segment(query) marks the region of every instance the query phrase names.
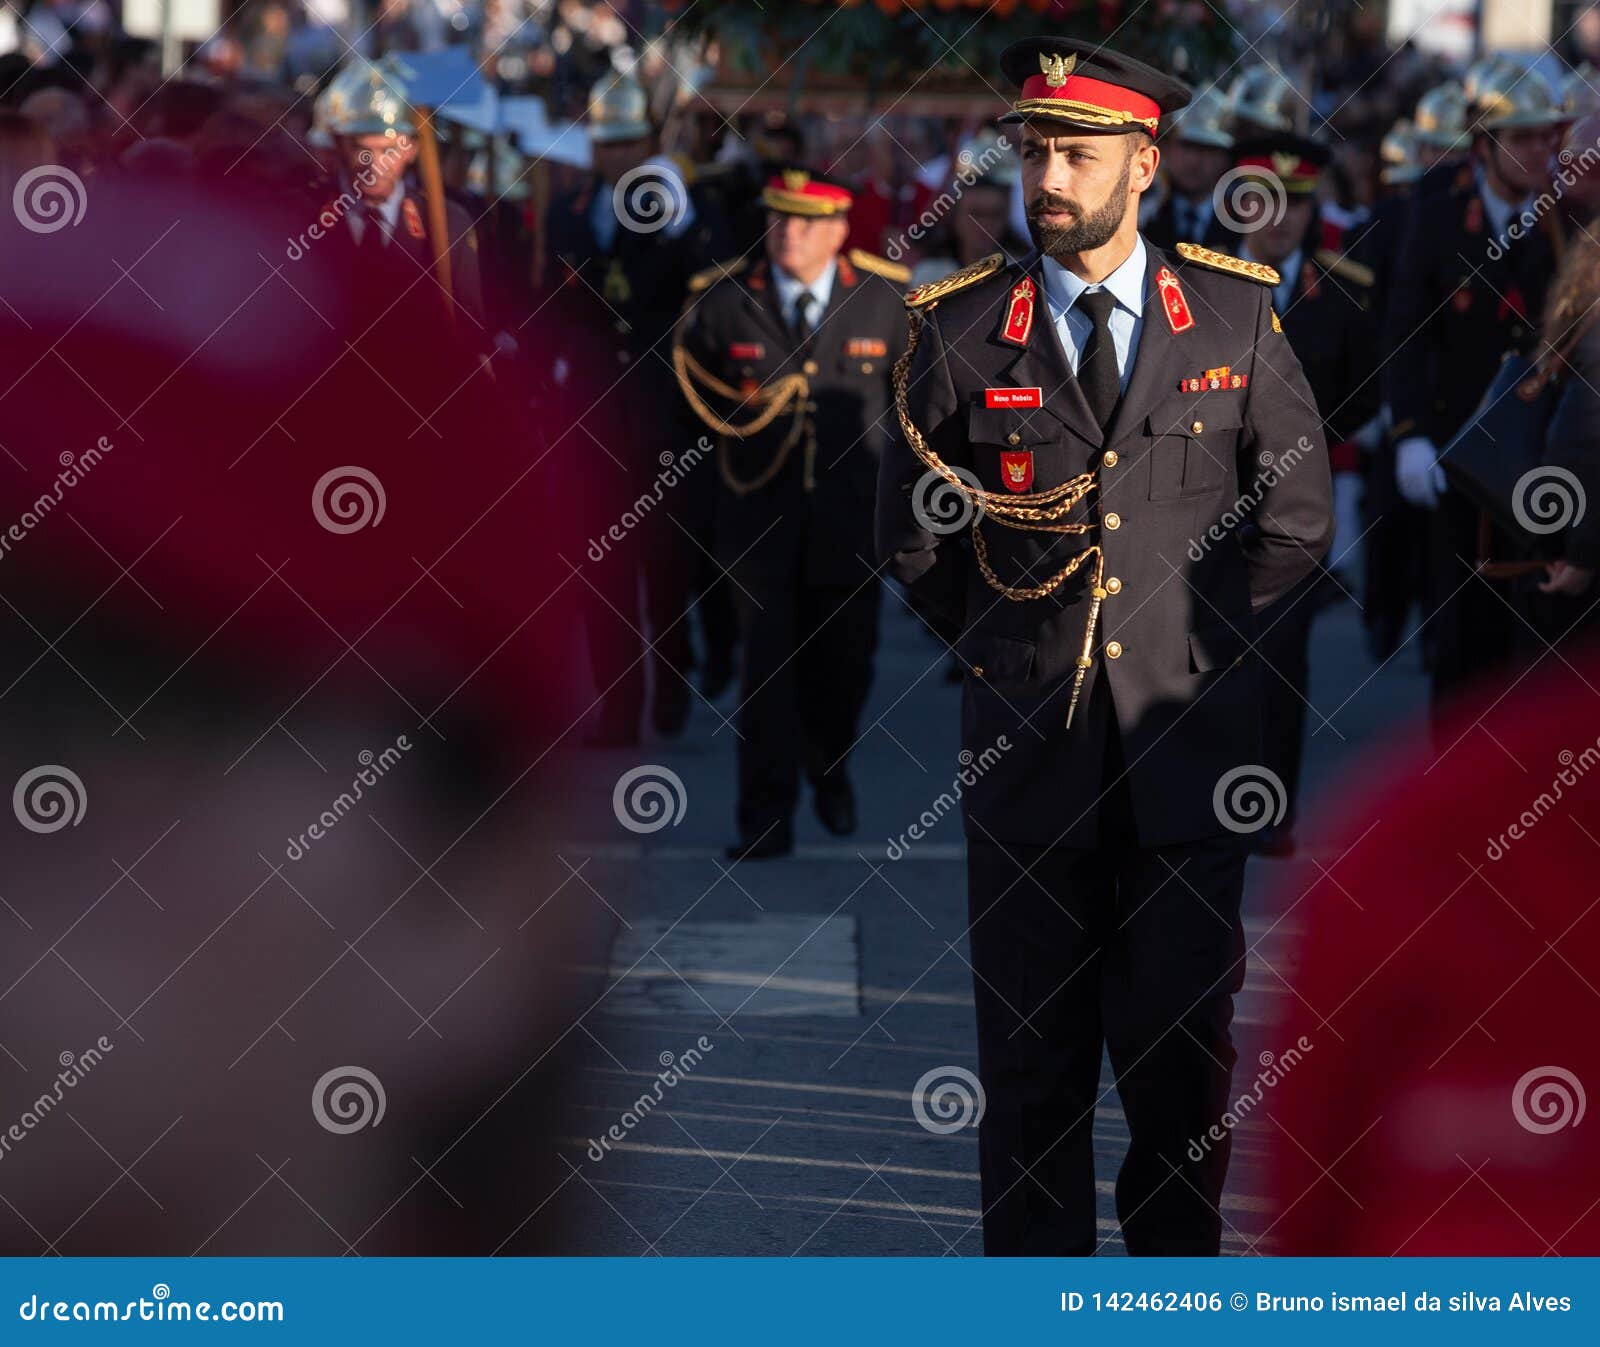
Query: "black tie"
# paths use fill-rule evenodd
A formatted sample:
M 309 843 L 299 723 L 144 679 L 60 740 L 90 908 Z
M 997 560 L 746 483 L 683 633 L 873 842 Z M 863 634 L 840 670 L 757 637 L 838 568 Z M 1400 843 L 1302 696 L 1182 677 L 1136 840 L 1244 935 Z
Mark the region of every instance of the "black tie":
M 360 251 L 366 258 L 379 258 L 383 256 L 387 241 L 387 236 L 382 215 L 379 209 L 373 206 L 362 204 L 361 211 L 363 230 L 360 245 Z
M 797 344 L 802 344 L 809 339 L 813 331 L 811 310 L 816 298 L 813 292 L 804 288 L 795 299 L 793 311 L 793 323 L 794 333 Z
M 1078 379 L 1098 424 L 1105 429 L 1120 397 L 1120 380 L 1114 343 L 1109 325 L 1109 317 L 1117 301 L 1107 290 L 1085 291 L 1076 303 L 1091 318 L 1093 326 L 1081 353 L 1078 371 Z

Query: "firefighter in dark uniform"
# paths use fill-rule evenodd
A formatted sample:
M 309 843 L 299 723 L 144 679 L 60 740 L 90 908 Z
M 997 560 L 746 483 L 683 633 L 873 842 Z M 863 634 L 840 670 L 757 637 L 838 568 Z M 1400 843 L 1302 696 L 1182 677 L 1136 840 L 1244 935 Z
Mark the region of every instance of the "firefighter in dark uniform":
M 386 309 L 400 289 L 438 286 L 449 319 L 465 336 L 487 346 L 478 245 L 471 216 L 455 202 L 444 199 L 445 241 L 433 237 L 435 211 L 413 174 L 419 153 L 415 118 L 403 79 L 392 65 L 356 59 L 338 73 L 317 101 L 315 134 L 332 145 L 341 172 L 317 219 L 353 256 L 354 274 L 370 287 Z M 448 289 L 438 262 L 441 251 L 447 255 Z
M 1237 168 L 1246 181 L 1254 175 L 1280 186 L 1282 210 L 1245 237 L 1242 257 L 1272 267 L 1281 277 L 1272 294 L 1273 308 L 1305 374 L 1322 421 L 1337 498 L 1343 490 L 1351 499 L 1350 522 L 1361 481 L 1362 451 L 1355 438 L 1378 412 L 1377 318 L 1371 301 L 1375 277 L 1368 267 L 1340 253 L 1315 246 L 1320 234 L 1316 196 L 1331 153 L 1324 144 L 1292 133 L 1280 133 L 1239 144 Z M 1348 567 L 1357 532 L 1342 514 L 1325 568 L 1308 576 L 1258 616 L 1263 678 L 1262 714 L 1265 762 L 1282 784 L 1287 802 L 1281 821 L 1255 834 L 1257 851 L 1278 857 L 1293 854 L 1309 685 L 1309 648 L 1312 619 L 1328 599 L 1342 596 L 1337 577 Z
M 678 411 L 669 358 L 671 328 L 682 308 L 690 278 L 723 251 L 719 227 L 683 166 L 660 154 L 644 88 L 631 78 L 610 74 L 594 86 L 585 120 L 594 155 L 594 173 L 550 205 L 540 321 L 555 335 L 560 352 L 557 369 L 587 412 L 565 435 L 566 450 L 591 462 L 590 536 L 601 537 L 642 496 L 655 495 L 664 463 L 679 480 L 624 538 L 584 571 L 593 592 L 587 631 L 600 711 L 585 740 L 595 747 L 621 747 L 637 742 L 650 665 L 652 721 L 657 733 L 675 737 L 685 725 L 693 700 L 690 604 L 697 585 L 709 591 L 699 604 L 708 652 L 700 696 L 716 697 L 731 678 L 732 611 L 724 591 L 716 591 L 697 540 L 707 531 L 711 481 L 704 464 L 684 459 L 695 432 Z
M 679 327 L 674 353 L 684 398 L 717 440 L 719 484 L 715 522 L 717 552 L 729 567 L 742 636 L 743 683 L 738 724 L 738 839 L 729 856 L 755 860 L 789 853 L 801 773 L 810 781 L 817 816 L 832 834 L 846 835 L 856 830 L 856 806 L 846 767 L 871 679 L 877 638 L 880 583 L 873 558 L 872 523 L 878 464 L 894 425 L 889 378 L 906 339 L 902 302 L 907 269 L 857 249 L 842 254 L 852 196 L 848 187 L 802 169 L 789 167 L 772 178 L 762 194 L 769 218 L 763 258 L 707 271 Z
M 1471 157 L 1449 176 L 1447 186 L 1430 188 L 1425 177 L 1408 221 L 1387 318 L 1385 388 L 1395 449 L 1397 487 L 1408 504 L 1429 513 L 1425 580 L 1432 690 L 1436 710 L 1471 680 L 1502 664 L 1510 656 L 1514 615 L 1490 581 L 1474 572 L 1483 553 L 1479 512 L 1445 487 L 1439 453 L 1475 409 L 1506 351 L 1530 346 L 1561 245 L 1558 213 L 1530 210 L 1547 178 L 1561 108 L 1543 77 L 1512 64 L 1489 61 L 1469 79 L 1466 93 L 1472 138 Z
M 897 579 L 957 606 L 968 673 L 962 715 L 964 749 L 999 758 L 963 795 L 980 1074 L 988 1105 L 979 1132 L 985 1247 L 990 1254 L 1089 1254 L 1098 1246 L 1093 1128 L 1102 1050 L 1108 1048 L 1132 1139 L 1115 1191 L 1128 1251 L 1140 1254 L 1216 1254 L 1227 1145 L 1191 1150 L 1226 1110 L 1234 1053 L 1228 1029 L 1246 955 L 1240 912 L 1249 813 L 1236 787 L 1261 766 L 1257 615 L 1315 568 L 1331 540 L 1330 487 L 1320 419 L 1298 362 L 1272 314 L 1273 270 L 1184 242 L 1171 252 L 1147 245 L 1136 232 L 1138 197 L 1154 180 L 1159 123 L 1189 99 L 1184 84 L 1110 49 L 1057 37 L 1011 45 L 1001 65 L 1020 92 L 1008 120 L 1020 123 L 1023 188 L 1038 254 L 1016 265 L 994 257 L 908 295 L 914 346 L 899 387 L 903 438 L 880 474 L 878 549 Z M 964 519 L 925 505 L 929 482 L 967 497 Z M 1258 501 L 1248 538 L 1229 523 L 1243 497 Z
M 1227 252 L 1235 251 L 1240 236 L 1218 209 L 1217 188 L 1233 163 L 1233 138 L 1228 129 L 1230 110 L 1226 97 L 1214 87 L 1197 97 L 1177 118 L 1161 142 L 1167 190 L 1162 199 L 1140 224 L 1140 233 L 1155 247 L 1170 248 L 1179 241 L 1189 241 Z

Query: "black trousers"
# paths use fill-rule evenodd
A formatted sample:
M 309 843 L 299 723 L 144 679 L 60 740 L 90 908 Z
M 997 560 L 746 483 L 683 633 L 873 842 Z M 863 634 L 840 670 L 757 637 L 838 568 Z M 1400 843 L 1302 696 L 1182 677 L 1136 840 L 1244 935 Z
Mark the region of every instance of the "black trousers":
M 987 1103 L 979 1134 L 985 1254 L 992 1256 L 1088 1255 L 1098 1248 L 1093 1130 L 1103 1049 L 1107 1049 L 1132 1140 L 1116 1181 L 1116 1206 L 1130 1255 L 1216 1255 L 1221 1241 L 1220 1200 L 1230 1152 L 1226 1141 L 1205 1146 L 1206 1134 L 1227 1109 L 1235 1052 L 1231 1043 L 1232 997 L 1244 983 L 1245 949 L 1240 912 L 1246 851 L 1245 840 L 1232 834 L 1162 847 L 1139 846 L 1125 800 L 1106 813 L 1101 845 L 1093 850 L 1002 845 L 968 838 L 970 938 L 977 1012 L 980 1077 Z M 1108 769 L 1121 760 L 1114 743 L 1107 753 Z
M 1448 492 L 1428 518 L 1428 555 L 1432 640 L 1431 644 L 1432 708 L 1436 715 L 1446 711 L 1458 695 L 1494 675 L 1506 673 L 1513 657 L 1516 619 L 1508 604 L 1509 588 L 1472 574 L 1478 558 L 1479 510 L 1455 492 Z M 1514 559 L 1516 552 L 1502 539 L 1496 539 L 1495 559 Z
M 742 836 L 758 836 L 793 819 L 802 768 L 814 787 L 843 774 L 871 683 L 878 634 L 880 587 L 875 579 L 854 588 L 740 579 L 745 588 L 734 588 L 743 650 L 743 678 L 739 716 L 737 823 Z

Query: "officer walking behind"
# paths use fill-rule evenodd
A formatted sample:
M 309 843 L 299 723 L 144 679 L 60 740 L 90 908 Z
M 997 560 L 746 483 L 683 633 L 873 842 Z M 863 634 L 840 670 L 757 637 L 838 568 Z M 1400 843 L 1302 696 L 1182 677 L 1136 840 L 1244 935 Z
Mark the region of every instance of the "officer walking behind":
M 783 855 L 793 848 L 793 819 L 802 768 L 811 785 L 817 817 L 836 836 L 854 833 L 858 816 L 846 765 L 871 680 L 878 628 L 879 580 L 873 559 L 872 518 L 878 463 L 894 425 L 889 378 L 906 339 L 902 299 L 907 270 L 859 249 L 842 255 L 852 195 L 844 184 L 792 167 L 771 178 L 762 195 L 769 216 L 764 258 L 748 267 L 741 261 L 702 275 L 677 332 L 674 356 L 684 396 L 718 441 L 719 489 L 714 522 L 718 555 L 728 567 L 743 640 L 743 681 L 738 722 L 738 838 L 729 857 L 754 860 Z
M 1370 267 L 1316 244 L 1321 232 L 1316 197 L 1330 154 L 1327 147 L 1304 136 L 1283 132 L 1239 144 L 1237 168 L 1242 182 L 1261 181 L 1281 194 L 1281 214 L 1264 216 L 1259 227 L 1244 237 L 1243 257 L 1273 267 L 1281 276 L 1272 296 L 1274 312 L 1304 370 L 1323 422 L 1337 502 L 1335 538 L 1325 568 L 1312 573 L 1258 616 L 1259 649 L 1265 666 L 1262 707 L 1265 760 L 1284 787 L 1286 804 L 1281 821 L 1255 834 L 1257 852 L 1277 856 L 1292 856 L 1309 690 L 1309 650 L 1312 621 L 1318 609 L 1345 596 L 1344 583 L 1360 531 L 1357 506 L 1361 485 L 1362 452 L 1354 437 L 1378 411 L 1377 324 L 1370 300 L 1374 277 Z
M 682 458 L 693 438 L 672 389 L 667 340 L 682 306 L 690 278 L 719 253 L 717 226 L 678 166 L 660 155 L 644 88 L 630 77 L 612 73 L 593 86 L 586 118 L 596 171 L 577 188 L 554 201 L 549 212 L 545 293 L 552 297 L 539 319 L 560 345 L 558 372 L 587 411 L 566 437 L 566 448 L 591 464 L 586 524 L 591 537 L 601 539 L 635 503 L 641 521 L 620 544 L 609 539 L 585 574 L 594 591 L 585 623 L 592 670 L 600 697 L 599 712 L 585 739 L 593 747 L 624 747 L 638 742 L 648 666 L 652 673 L 651 720 L 658 734 L 676 737 L 686 725 L 692 702 L 691 592 L 701 553 L 689 536 L 705 532 L 699 496 L 710 476 Z M 702 607 L 708 649 L 706 697 L 719 695 L 729 678 L 730 625 L 713 595 Z M 664 463 L 688 478 L 663 491 L 659 484 Z
M 1141 223 L 1140 232 L 1156 247 L 1170 247 L 1181 240 L 1225 250 L 1236 247 L 1239 234 L 1218 211 L 1217 187 L 1232 165 L 1233 138 L 1228 129 L 1231 109 L 1225 96 L 1214 87 L 1199 96 L 1180 115 L 1161 142 L 1167 189 L 1166 195 Z
M 1274 271 L 1185 243 L 1169 254 L 1136 232 L 1138 200 L 1155 178 L 1159 124 L 1190 97 L 1181 82 L 1107 48 L 1044 37 L 1008 47 L 1001 67 L 1020 92 L 1007 121 L 1020 123 L 1025 197 L 1038 254 L 1015 266 L 995 257 L 909 294 L 913 348 L 900 407 L 904 439 L 885 461 L 879 484 L 878 551 L 901 581 L 938 588 L 965 565 L 963 742 L 973 756 L 1010 745 L 963 796 L 980 1075 L 988 1103 L 979 1138 L 986 1252 L 993 1254 L 1090 1254 L 1098 1247 L 1093 1128 L 1102 1053 L 1107 1047 L 1132 1137 L 1115 1192 L 1127 1248 L 1134 1254 L 1216 1254 L 1228 1146 L 1206 1138 L 1226 1107 L 1234 1057 L 1228 1026 L 1245 965 L 1240 909 L 1246 851 L 1235 783 L 1261 767 L 1255 616 L 1313 569 L 1331 540 L 1330 485 L 1319 417 L 1299 365 L 1272 314 Z M 929 481 L 961 488 L 983 511 L 953 531 L 922 504 Z M 1255 502 L 1249 538 L 1223 522 L 1243 499 Z
M 1438 455 L 1476 407 L 1506 351 L 1530 346 L 1561 241 L 1558 213 L 1532 210 L 1555 149 L 1555 127 L 1565 114 L 1539 73 L 1491 60 L 1470 76 L 1466 92 L 1472 137 L 1471 156 L 1441 188 L 1420 187 L 1406 231 L 1387 320 L 1385 389 L 1396 447 L 1396 482 L 1405 501 L 1430 513 L 1426 563 L 1432 688 L 1435 709 L 1474 678 L 1503 663 L 1511 654 L 1515 618 L 1503 595 L 1475 570 L 1479 559 L 1479 512 L 1462 497 L 1445 491 Z

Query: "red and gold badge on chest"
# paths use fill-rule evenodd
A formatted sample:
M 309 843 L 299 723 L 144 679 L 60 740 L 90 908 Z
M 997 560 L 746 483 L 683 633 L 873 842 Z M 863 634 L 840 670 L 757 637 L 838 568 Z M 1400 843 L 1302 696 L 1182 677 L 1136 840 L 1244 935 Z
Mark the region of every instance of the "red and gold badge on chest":
M 402 203 L 401 213 L 405 227 L 411 238 L 422 241 L 426 236 L 420 211 L 416 201 L 413 197 L 407 196 Z
M 1033 452 L 1028 450 L 1000 451 L 1001 478 L 1007 490 L 1018 494 L 1030 490 L 1034 479 L 1034 461 Z
M 1180 333 L 1195 327 L 1195 321 L 1176 275 L 1165 266 L 1158 271 L 1156 279 L 1162 302 L 1163 309 L 1173 333 Z
M 1034 319 L 1035 299 L 1035 287 L 1032 279 L 1024 275 L 1012 289 L 1000 333 L 1001 340 L 1017 346 L 1026 346 L 1030 335 Z

